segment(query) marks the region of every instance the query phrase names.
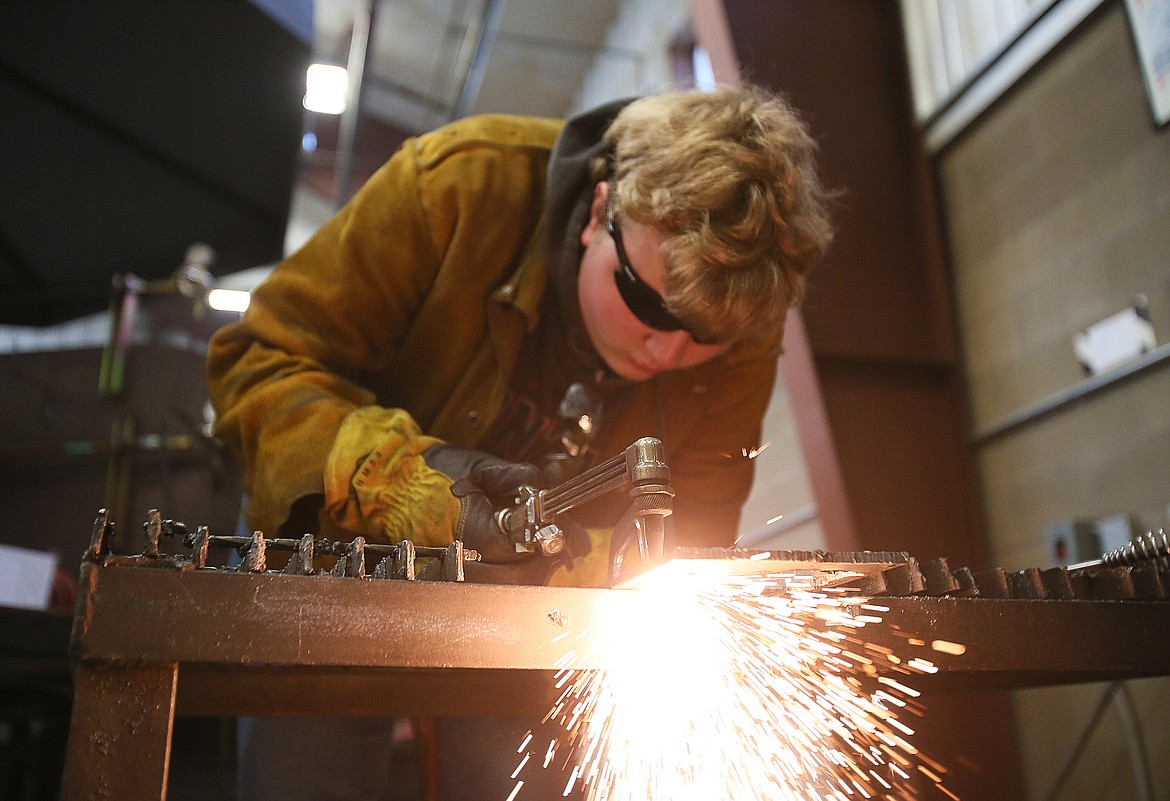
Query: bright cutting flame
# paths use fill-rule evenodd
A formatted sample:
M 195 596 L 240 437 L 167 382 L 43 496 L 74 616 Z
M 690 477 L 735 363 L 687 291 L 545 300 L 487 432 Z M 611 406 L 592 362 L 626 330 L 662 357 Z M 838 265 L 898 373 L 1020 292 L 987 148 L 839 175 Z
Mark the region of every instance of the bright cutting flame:
M 599 652 L 568 658 L 557 678 L 563 694 L 545 719 L 560 728 L 547 744 L 529 739 L 520 749 L 524 761 L 513 778 L 524 779 L 524 771 L 569 761 L 560 750 L 573 751 L 565 795 L 584 784 L 591 801 L 704 800 L 723 798 L 784 799 L 917 798 L 913 774 L 926 775 L 941 788 L 942 767 L 924 757 L 907 741 L 914 731 L 899 718 L 921 712 L 916 691 L 878 672 L 929 672 L 937 668 L 922 659 L 901 663 L 888 649 L 867 644 L 858 632 L 883 609 L 831 589 L 811 590 L 793 575 L 700 575 L 674 561 L 642 577 L 622 613 L 591 631 Z

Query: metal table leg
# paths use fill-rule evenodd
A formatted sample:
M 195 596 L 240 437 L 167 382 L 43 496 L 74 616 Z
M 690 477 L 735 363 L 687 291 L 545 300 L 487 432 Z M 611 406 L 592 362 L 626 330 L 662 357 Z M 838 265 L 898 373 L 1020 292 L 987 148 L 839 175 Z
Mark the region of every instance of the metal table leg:
M 76 667 L 74 679 L 75 694 L 61 795 L 62 801 L 98 800 L 107 801 L 161 801 L 166 793 L 178 674 L 178 663 L 168 665 L 106 668 L 81 664 Z

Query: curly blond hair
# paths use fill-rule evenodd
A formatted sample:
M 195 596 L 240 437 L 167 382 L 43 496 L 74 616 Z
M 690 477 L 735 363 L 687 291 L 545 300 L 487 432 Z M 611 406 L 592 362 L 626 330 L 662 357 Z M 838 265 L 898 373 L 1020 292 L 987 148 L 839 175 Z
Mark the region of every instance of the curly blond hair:
M 807 273 L 831 243 L 832 227 L 828 212 L 829 195 L 817 176 L 815 161 L 817 147 L 800 116 L 785 100 L 753 85 L 726 85 L 713 92 L 689 91 L 646 96 L 629 104 L 618 115 L 604 136 L 613 156 L 592 164 L 595 180 L 610 179 L 615 213 L 655 228 L 663 235 L 666 307 L 695 331 L 722 341 L 771 340 L 780 336 L 788 308 L 803 300 Z

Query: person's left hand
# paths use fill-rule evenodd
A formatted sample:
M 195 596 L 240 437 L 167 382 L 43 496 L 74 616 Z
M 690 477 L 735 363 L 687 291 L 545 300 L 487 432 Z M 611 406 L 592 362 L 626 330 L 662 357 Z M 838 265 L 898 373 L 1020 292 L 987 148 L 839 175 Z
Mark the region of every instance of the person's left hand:
M 460 512 L 454 531 L 454 537 L 463 541 L 466 547 L 477 550 L 484 562 L 495 564 L 506 564 L 522 560 L 527 554 L 518 553 L 510 539 L 499 527 L 495 514 L 497 510 L 516 504 L 521 485 L 537 487 L 542 478 L 539 469 L 530 464 L 509 462 L 479 451 L 439 443 L 428 448 L 421 454 L 427 466 L 451 479 L 450 492 L 459 500 Z
M 568 514 L 562 514 L 555 520 L 565 536 L 565 548 L 555 555 L 545 556 L 535 553 L 518 555 L 517 561 L 505 564 L 484 562 L 466 562 L 464 567 L 466 581 L 477 583 L 539 586 L 547 585 L 553 573 L 563 566 L 567 566 L 571 571 L 574 562 L 587 556 L 593 550 L 589 532 Z

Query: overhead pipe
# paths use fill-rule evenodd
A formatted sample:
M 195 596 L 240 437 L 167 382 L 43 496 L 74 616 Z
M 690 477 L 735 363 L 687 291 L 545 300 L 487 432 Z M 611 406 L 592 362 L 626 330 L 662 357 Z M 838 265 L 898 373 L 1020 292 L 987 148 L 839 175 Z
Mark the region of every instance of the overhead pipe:
M 502 21 L 506 0 L 486 0 L 481 17 L 479 32 L 472 57 L 464 78 L 460 96 L 452 113 L 452 119 L 458 119 L 468 115 L 478 97 L 486 70 L 488 60 Z
M 335 207 L 339 209 L 349 200 L 353 178 L 353 166 L 357 129 L 360 115 L 365 72 L 370 63 L 371 42 L 376 21 L 376 0 L 369 0 L 355 14 L 347 65 L 347 72 L 349 81 L 347 105 L 340 119 L 336 162 L 334 173 Z

